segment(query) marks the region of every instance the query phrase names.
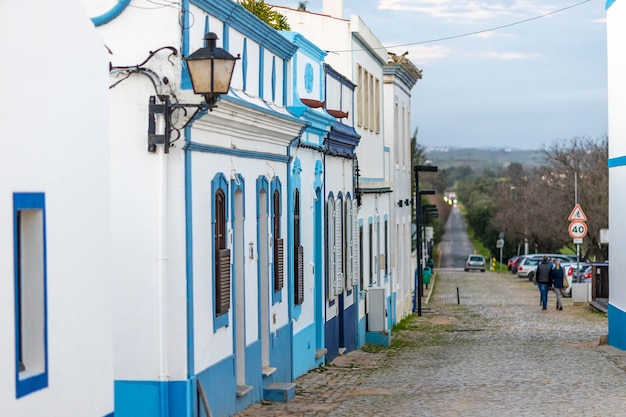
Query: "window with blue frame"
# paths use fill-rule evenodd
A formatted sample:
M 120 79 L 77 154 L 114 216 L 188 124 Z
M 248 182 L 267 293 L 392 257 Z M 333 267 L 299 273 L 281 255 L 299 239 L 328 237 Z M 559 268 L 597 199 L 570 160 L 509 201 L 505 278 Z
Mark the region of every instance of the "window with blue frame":
M 228 247 L 227 210 L 227 199 L 228 187 L 224 175 L 218 174 L 212 182 L 213 199 L 212 203 L 213 217 L 213 287 L 214 323 L 214 330 L 228 325 L 230 305 L 231 305 L 231 253 Z
M 13 193 L 14 256 L 14 288 L 15 310 L 15 365 L 16 397 L 19 398 L 48 386 L 47 339 L 46 237 L 45 202 L 44 193 Z
M 272 299 L 274 303 L 282 301 L 282 290 L 284 286 L 284 240 L 281 235 L 281 188 L 278 180 L 274 179 L 272 182 L 272 220 L 273 252 L 273 294 Z
M 297 306 L 304 302 L 304 259 L 303 247 L 301 244 L 300 221 L 300 192 L 296 189 L 294 192 L 294 211 L 293 216 L 294 240 L 294 258 L 293 262 L 294 270 L 294 302 Z

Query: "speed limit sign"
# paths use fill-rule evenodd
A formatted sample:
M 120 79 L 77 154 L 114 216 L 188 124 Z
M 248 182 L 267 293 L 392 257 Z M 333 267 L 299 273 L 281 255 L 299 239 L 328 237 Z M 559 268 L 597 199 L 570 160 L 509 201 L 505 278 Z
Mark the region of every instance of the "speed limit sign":
M 581 221 L 572 221 L 569 226 L 569 233 L 572 238 L 576 239 L 585 237 L 587 233 L 587 226 L 585 222 Z

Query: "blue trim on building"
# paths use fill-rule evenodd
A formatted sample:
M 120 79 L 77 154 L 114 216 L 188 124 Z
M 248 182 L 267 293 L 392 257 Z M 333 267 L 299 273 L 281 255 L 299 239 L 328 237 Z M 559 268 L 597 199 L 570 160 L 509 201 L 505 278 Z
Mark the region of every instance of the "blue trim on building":
M 626 156 L 619 156 L 621 157 L 609 158 L 608 161 L 608 167 L 611 168 L 622 166 L 626 166 Z
M 270 193 L 269 197 L 270 205 L 271 231 L 273 239 L 278 238 L 274 235 L 275 223 L 277 221 L 281 222 L 283 212 L 282 205 L 282 185 L 279 177 L 273 177 L 270 183 Z M 279 291 L 275 291 L 274 286 L 274 271 L 276 260 L 272 258 L 272 265 L 270 274 L 272 285 L 271 284 L 272 294 L 272 305 L 278 302 L 282 302 L 282 293 L 287 285 L 283 285 L 283 290 Z M 273 196 L 275 191 L 279 191 L 281 206 L 278 208 L 280 216 L 278 220 L 274 218 L 274 214 L 275 210 L 274 206 L 274 200 Z M 283 277 L 283 282 L 288 281 Z M 281 228 L 281 238 L 282 236 L 282 226 Z M 283 274 L 285 271 L 285 266 L 283 269 Z M 284 267 L 287 263 L 283 263 Z
M 283 59 L 283 70 L 282 74 L 283 84 L 283 101 L 282 105 L 286 107 L 288 103 L 287 98 L 287 92 L 288 90 L 287 85 L 287 81 L 288 77 L 286 75 L 288 72 L 288 61 L 287 59 Z
M 108 414 L 103 417 L 114 417 L 114 412 L 112 412 Z
M 290 318 L 299 319 L 302 311 L 301 305 L 296 305 L 293 291 L 295 287 L 295 252 L 294 245 L 296 230 L 294 230 L 293 216 L 287 216 L 288 228 L 288 237 L 287 242 L 289 242 L 287 250 L 288 262 L 286 262 L 288 273 L 288 298 L 291 309 Z M 300 159 L 296 156 L 292 162 L 289 172 L 288 181 L 287 212 L 294 213 L 294 209 L 295 203 L 294 198 L 296 190 L 302 195 L 301 188 L 301 176 L 302 168 Z M 302 204 L 300 204 L 300 218 L 303 218 Z M 297 232 L 301 234 L 302 231 Z
M 616 0 L 607 0 L 605 5 L 605 9 L 607 10 L 614 4 Z
M 608 307 L 608 341 L 609 345 L 622 350 L 626 350 L 626 312 L 609 302 Z
M 247 38 L 243 38 L 243 50 L 241 60 L 241 66 L 243 85 L 243 90 L 246 91 L 247 89 L 247 81 L 248 63 Z
M 326 361 L 331 362 L 338 356 L 339 342 L 339 318 L 336 316 L 331 318 L 325 322 L 325 327 L 324 331 L 325 335 L 325 345 L 327 350 L 326 357 Z
M 314 321 L 316 329 L 316 349 L 323 349 L 325 345 L 324 332 L 325 319 L 324 314 L 325 298 L 324 300 L 325 289 L 324 258 L 325 248 L 324 244 L 325 240 L 324 235 L 324 215 L 325 211 L 324 207 L 323 190 L 324 184 L 322 180 L 323 170 L 323 162 L 318 159 L 315 163 L 314 179 L 313 186 L 315 194 L 315 198 L 313 204 L 313 217 L 314 227 L 313 231 L 314 235 L 313 241 L 314 261 L 314 290 L 315 294 L 314 303 Z M 320 365 L 325 359 L 325 357 L 317 359 Z
M 304 328 L 294 335 L 293 350 L 294 363 L 293 367 L 294 379 L 317 367 L 321 363 L 315 358 L 316 352 L 316 331 L 315 324 L 311 323 L 310 325 Z
M 108 11 L 98 16 L 90 18 L 96 27 L 101 26 L 108 23 L 118 17 L 127 7 L 130 3 L 130 0 L 118 0 L 117 4 L 112 8 Z
M 297 48 L 277 31 L 261 21 L 237 2 L 230 0 L 191 0 L 191 3 L 208 13 L 240 33 L 245 37 L 249 38 L 283 59 L 289 59 L 296 53 Z
M 184 12 L 181 15 L 181 50 L 180 52 L 181 56 L 189 56 L 189 29 L 190 25 L 189 16 L 189 0 L 182 0 L 182 4 L 181 7 Z M 181 77 L 180 84 L 181 90 L 187 90 L 192 89 L 192 85 L 186 61 L 181 60 Z M 208 16 L 205 16 L 205 33 L 209 31 L 209 23 Z
M 271 98 L 272 102 L 275 102 L 276 98 L 276 83 L 277 79 L 276 68 L 276 56 L 272 56 L 272 60 L 271 79 L 271 89 L 272 87 Z
M 342 347 L 345 347 L 347 352 L 355 350 L 357 345 L 357 332 L 356 303 L 353 302 L 350 306 L 346 307 L 343 314 L 343 339 L 344 343 Z
M 270 363 L 277 369 L 271 376 L 270 378 L 272 382 L 288 382 L 292 381 L 292 363 L 293 353 L 292 349 L 293 333 L 293 325 L 291 321 L 281 328 L 276 330 L 272 339 L 271 338 Z
M 225 201 L 229 203 L 229 189 L 227 180 L 223 173 L 217 173 L 211 183 L 211 212 L 212 224 L 211 228 L 212 236 L 215 236 L 215 225 L 216 221 L 215 198 L 217 191 L 221 189 L 225 195 Z M 219 316 L 216 315 L 216 307 L 215 302 L 216 298 L 215 293 L 215 281 L 216 273 L 215 266 L 217 261 L 212 254 L 212 263 L 211 267 L 212 271 L 212 278 L 213 282 L 212 289 L 213 319 L 213 329 L 215 333 L 221 327 L 228 326 L 229 321 L 230 311 Z M 226 208 L 226 223 L 228 223 L 228 208 Z M 231 310 L 232 308 L 232 295 L 231 297 Z
M 262 326 L 265 326 L 269 328 L 269 322 L 263 323 L 261 319 L 262 315 L 262 308 L 263 304 L 261 299 L 264 295 L 268 295 L 262 286 L 262 272 L 261 268 L 265 268 L 266 259 L 265 258 L 261 264 L 260 253 L 261 242 L 269 249 L 267 234 L 262 235 L 260 226 L 262 221 L 265 221 L 267 226 L 267 219 L 261 219 L 261 191 L 265 191 L 265 205 L 268 219 L 270 215 L 270 206 L 269 199 L 270 195 L 269 188 L 269 182 L 266 176 L 262 175 L 256 179 L 256 194 L 257 198 L 256 209 L 257 228 L 256 232 L 257 242 L 257 247 L 256 251 L 257 255 L 257 272 L 258 302 L 258 334 L 263 335 Z M 267 285 L 268 291 L 271 291 L 270 285 L 271 276 L 268 269 L 268 280 Z M 268 306 L 269 308 L 269 295 L 268 297 Z M 268 308 L 268 318 L 270 313 Z
M 265 53 L 265 49 L 262 45 L 259 48 L 259 67 L 258 78 L 259 76 L 258 83 L 258 95 L 261 99 L 265 100 L 264 93 L 264 88 L 265 66 L 265 58 L 264 60 Z
M 282 154 L 273 154 L 262 152 L 243 150 L 207 145 L 194 142 L 189 142 L 186 148 L 191 151 L 227 155 L 245 158 L 270 161 L 284 163 L 289 163 L 289 157 Z
M 14 308 L 15 320 L 14 324 L 15 350 L 15 370 L 16 398 L 20 398 L 38 390 L 48 387 L 48 341 L 47 290 L 47 244 L 45 194 L 41 192 L 13 193 L 13 232 L 14 276 Z M 20 225 L 17 214 L 21 211 L 32 211 L 41 211 L 42 260 L 42 273 L 41 282 L 43 286 L 42 292 L 43 330 L 43 347 L 43 368 L 41 372 L 22 379 L 20 375 L 21 345 L 22 340 L 21 306 L 21 258 L 20 260 L 21 240 L 19 231 Z
M 187 377 L 189 378 L 195 374 L 195 366 L 194 362 L 195 356 L 194 305 L 194 282 L 193 259 L 193 216 L 192 159 L 192 153 L 185 145 L 184 150 L 184 183 L 185 205 L 185 257 L 186 279 L 186 317 L 187 321 L 186 325 L 187 333 Z M 188 126 L 185 130 L 185 140 L 188 143 L 192 129 Z
M 117 380 L 114 382 L 115 402 L 115 417 L 133 417 L 142 416 L 165 417 L 186 417 L 193 415 L 189 407 L 192 405 L 188 401 L 189 394 L 194 386 L 190 380 L 161 382 L 157 381 L 137 381 Z M 162 411 L 160 406 L 161 402 L 161 397 L 165 391 L 169 399 L 169 405 L 166 411 Z

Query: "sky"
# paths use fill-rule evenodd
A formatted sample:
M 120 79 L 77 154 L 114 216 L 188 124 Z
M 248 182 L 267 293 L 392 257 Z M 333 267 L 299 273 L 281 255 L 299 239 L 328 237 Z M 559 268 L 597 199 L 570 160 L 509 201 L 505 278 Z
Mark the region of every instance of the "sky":
M 412 132 L 417 131 L 418 144 L 428 147 L 487 147 L 525 149 L 539 149 L 553 145 L 555 141 L 577 137 L 600 138 L 608 134 L 605 0 L 344 0 L 344 18 L 357 14 L 388 49 L 398 55 L 408 51 L 408 58 L 423 71 L 423 77 L 412 90 Z M 265 0 L 269 4 L 298 8 L 298 0 Z M 306 7 L 309 12 L 322 12 L 322 0 L 309 0 Z

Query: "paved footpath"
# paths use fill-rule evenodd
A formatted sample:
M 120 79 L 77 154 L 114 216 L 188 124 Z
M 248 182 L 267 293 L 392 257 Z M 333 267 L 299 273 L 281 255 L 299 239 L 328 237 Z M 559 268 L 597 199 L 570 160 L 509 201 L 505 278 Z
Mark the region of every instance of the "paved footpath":
M 556 311 L 554 293 L 549 293 L 549 309 L 543 312 L 539 305 L 539 292 L 533 284 L 508 273 L 504 274 L 440 270 L 429 302 L 423 306 L 422 317 L 410 316 L 395 329 L 392 346 L 386 349 L 367 347 L 338 358 L 327 366 L 310 372 L 296 380 L 296 398 L 288 403 L 269 403 L 255 404 L 237 416 L 242 417 L 265 416 L 498 416 L 626 416 L 626 355 L 621 351 L 599 343 L 602 336 L 607 334 L 607 317 L 586 305 L 572 305 L 571 299 L 565 299 L 563 311 Z

